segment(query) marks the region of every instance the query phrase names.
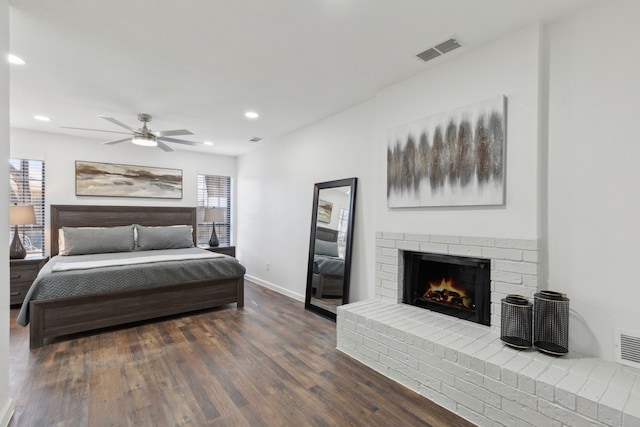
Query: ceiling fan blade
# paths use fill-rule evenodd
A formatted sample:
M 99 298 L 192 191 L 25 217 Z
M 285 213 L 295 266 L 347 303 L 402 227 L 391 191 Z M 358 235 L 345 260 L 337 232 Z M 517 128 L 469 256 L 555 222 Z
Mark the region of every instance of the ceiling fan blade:
M 116 131 L 104 130 L 97 129 L 83 128 L 71 127 L 61 126 L 60 128 L 78 130 L 95 131 L 102 132 L 113 133 L 126 134 L 130 134 L 127 132 Z
M 162 149 L 163 151 L 168 152 L 174 151 L 172 148 L 160 141 L 156 140 L 158 148 Z
M 203 143 L 191 141 L 165 137 L 159 137 L 156 139 L 169 142 L 179 143 L 194 146 L 201 146 L 202 144 Z
M 185 135 L 193 135 L 193 132 L 190 131 L 185 129 L 178 129 L 178 130 L 156 131 L 150 132 L 153 134 L 158 137 L 172 136 Z
M 120 143 L 128 141 L 131 141 L 131 137 L 126 137 L 128 138 L 124 138 L 113 140 L 108 141 L 101 143 L 104 145 L 111 145 Z
M 101 115 L 98 116 L 112 123 L 129 130 L 133 132 L 137 132 L 137 130 L 132 128 L 129 126 L 113 118 Z

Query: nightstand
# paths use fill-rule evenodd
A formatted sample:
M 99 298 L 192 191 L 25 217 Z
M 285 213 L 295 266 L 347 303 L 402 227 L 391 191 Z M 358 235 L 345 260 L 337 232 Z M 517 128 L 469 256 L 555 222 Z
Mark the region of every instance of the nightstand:
M 10 259 L 10 305 L 22 304 L 27 293 L 30 287 L 43 265 L 48 261 L 49 257 L 30 257 L 32 258 L 18 259 Z
M 235 257 L 235 246 L 224 246 L 212 247 L 208 246 L 204 247 L 204 246 L 200 248 L 213 252 L 220 253 L 234 257 Z

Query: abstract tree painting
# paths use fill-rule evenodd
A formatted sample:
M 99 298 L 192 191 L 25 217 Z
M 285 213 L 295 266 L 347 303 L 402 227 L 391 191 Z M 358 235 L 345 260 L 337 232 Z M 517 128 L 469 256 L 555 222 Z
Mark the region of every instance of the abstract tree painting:
M 389 130 L 387 150 L 387 201 L 389 207 L 466 206 L 491 205 L 503 205 L 505 200 L 506 109 L 507 99 L 503 96 L 495 98 L 416 121 Z

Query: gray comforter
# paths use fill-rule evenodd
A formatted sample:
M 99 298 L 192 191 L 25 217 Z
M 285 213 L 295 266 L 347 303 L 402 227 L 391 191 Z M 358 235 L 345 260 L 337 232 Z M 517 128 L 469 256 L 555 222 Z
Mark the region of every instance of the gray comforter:
M 29 301 L 101 293 L 159 285 L 173 284 L 198 280 L 239 276 L 245 274 L 245 268 L 235 258 L 224 255 L 218 258 L 155 262 L 130 265 L 103 267 L 82 270 L 60 271 L 51 271 L 56 263 L 65 263 L 82 262 L 106 259 L 116 259 L 146 256 L 150 254 L 157 255 L 188 253 L 201 253 L 204 249 L 194 248 L 149 251 L 69 256 L 55 256 L 43 267 L 33 283 L 27 294 L 17 319 L 19 325 L 26 326 L 29 322 Z

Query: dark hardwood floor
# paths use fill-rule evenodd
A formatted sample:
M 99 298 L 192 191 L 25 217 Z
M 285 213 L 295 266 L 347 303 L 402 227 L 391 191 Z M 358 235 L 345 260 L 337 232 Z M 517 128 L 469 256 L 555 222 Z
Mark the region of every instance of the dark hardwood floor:
M 200 313 L 60 339 L 44 347 L 29 352 L 28 329 L 15 324 L 18 309 L 11 309 L 10 392 L 14 399 L 15 413 L 9 426 L 305 426 L 469 426 L 473 425 L 335 350 L 335 323 L 304 310 L 302 303 L 247 282 L 245 294 L 245 308 L 239 310 L 232 305 Z

